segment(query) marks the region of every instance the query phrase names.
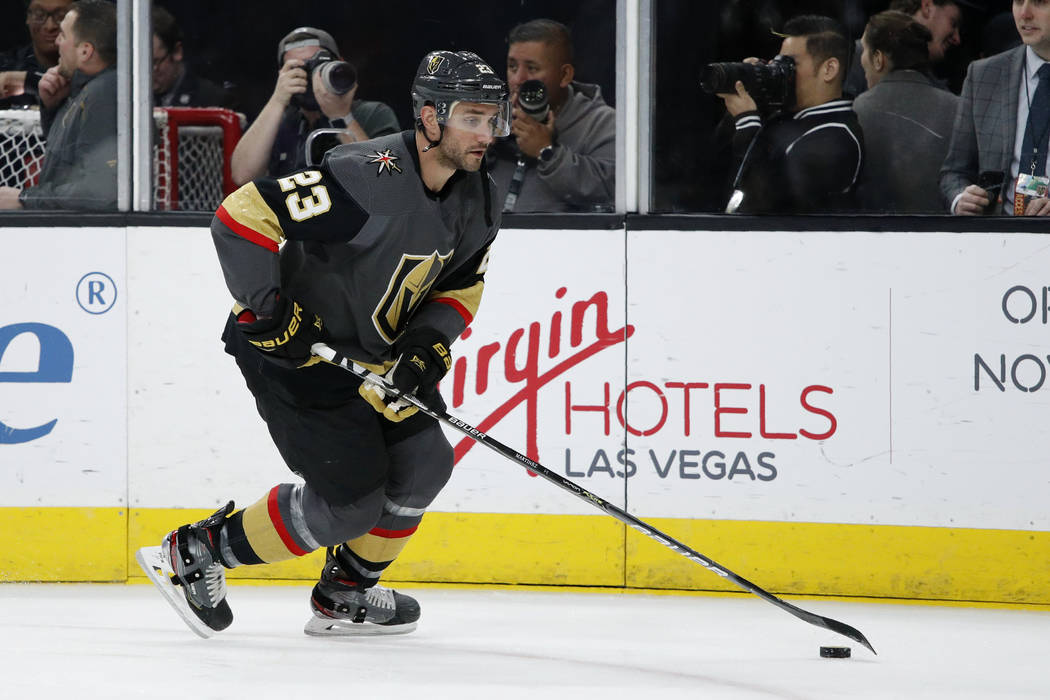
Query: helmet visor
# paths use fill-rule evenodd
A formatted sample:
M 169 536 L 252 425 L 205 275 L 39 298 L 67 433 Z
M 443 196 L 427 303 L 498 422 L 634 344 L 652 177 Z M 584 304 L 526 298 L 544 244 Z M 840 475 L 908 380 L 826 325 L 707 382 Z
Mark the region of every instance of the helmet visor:
M 489 135 L 493 137 L 504 137 L 510 135 L 510 107 L 509 102 L 504 100 L 498 103 L 459 101 L 454 102 L 451 106 L 449 115 L 443 120 L 446 126 L 482 135 Z

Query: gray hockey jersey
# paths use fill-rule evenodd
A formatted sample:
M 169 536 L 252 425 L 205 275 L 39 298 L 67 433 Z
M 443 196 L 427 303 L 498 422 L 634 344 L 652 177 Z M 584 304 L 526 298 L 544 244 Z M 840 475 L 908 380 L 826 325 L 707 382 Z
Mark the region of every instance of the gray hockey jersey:
M 500 225 L 499 206 L 489 200 L 495 190 L 486 172 L 457 171 L 439 193 L 428 191 L 421 178 L 413 130 L 331 149 L 320 167 L 277 178 L 262 178 L 245 185 L 226 198 L 212 221 L 212 233 L 226 282 L 239 307 L 249 308 L 259 317 L 271 314 L 277 294 L 288 296 L 322 318 L 333 349 L 371 369 L 384 371 L 393 361 L 391 345 L 408 327 L 429 326 L 451 340 L 459 336 L 475 317 L 482 294 L 489 250 Z

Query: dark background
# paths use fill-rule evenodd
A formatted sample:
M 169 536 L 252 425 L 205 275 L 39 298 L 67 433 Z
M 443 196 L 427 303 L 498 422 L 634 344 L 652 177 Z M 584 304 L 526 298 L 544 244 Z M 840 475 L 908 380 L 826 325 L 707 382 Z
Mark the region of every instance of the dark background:
M 195 72 L 234 87 L 240 109 L 252 119 L 271 94 L 277 76 L 276 49 L 279 39 L 296 26 L 313 25 L 329 31 L 339 43 L 345 58 L 358 66 L 361 99 L 384 101 L 394 109 L 404 129 L 411 126 L 410 81 L 422 56 L 432 49 L 475 50 L 501 74 L 505 72 L 506 36 L 511 26 L 530 19 L 546 17 L 566 23 L 574 33 L 577 79 L 600 84 L 606 102 L 615 107 L 616 0 L 542 0 L 431 2 L 275 1 L 158 0 L 175 16 L 184 30 L 187 59 Z M 653 91 L 652 211 L 659 212 L 722 211 L 728 180 L 728 155 L 716 129 L 725 114 L 721 100 L 700 90 L 697 79 L 704 64 L 717 61 L 738 61 L 748 56 L 770 58 L 777 53 L 781 40 L 770 33 L 795 14 L 825 14 L 840 19 L 855 38 L 861 36 L 867 17 L 886 8 L 890 0 L 655 0 L 655 76 L 650 86 Z M 964 8 L 963 45 L 952 49 L 940 74 L 957 93 L 969 62 L 985 53 L 982 46 L 995 24 L 990 19 L 1005 11 L 1008 30 L 1011 0 L 959 0 L 978 6 Z M 0 49 L 28 42 L 22 0 L 3 0 L 5 22 L 0 24 Z
M 411 125 L 410 84 L 422 56 L 434 49 L 474 50 L 500 74 L 505 74 L 507 32 L 518 22 L 544 17 L 564 22 L 574 33 L 577 75 L 582 81 L 599 83 L 608 103 L 615 102 L 615 0 L 522 0 L 511 3 L 473 0 L 450 2 L 358 2 L 302 0 L 297 1 L 217 2 L 210 0 L 171 0 L 159 2 L 175 15 L 186 36 L 187 55 L 198 72 L 218 82 L 234 82 L 240 99 L 241 110 L 253 117 L 271 95 L 278 71 L 276 52 L 279 40 L 292 29 L 308 24 L 330 32 L 341 48 L 344 58 L 357 66 L 359 77 L 358 98 L 385 102 L 394 109 L 404 129 Z
M 724 211 L 729 185 L 727 134 L 717 128 L 725 114 L 723 101 L 699 89 L 698 79 L 704 64 L 721 61 L 739 61 L 750 56 L 768 59 L 777 54 L 782 40 L 770 32 L 781 28 L 790 17 L 803 14 L 823 14 L 840 20 L 855 39 L 861 37 L 868 17 L 886 9 L 890 0 L 723 0 L 719 2 L 697 2 L 693 0 L 656 0 L 656 61 L 653 116 L 652 193 L 651 210 L 655 212 Z M 949 52 L 940 73 L 954 92 L 959 93 L 969 62 L 982 55 L 982 45 L 991 16 L 1003 12 L 1010 13 L 1011 0 L 961 0 L 977 7 L 963 7 L 962 44 Z

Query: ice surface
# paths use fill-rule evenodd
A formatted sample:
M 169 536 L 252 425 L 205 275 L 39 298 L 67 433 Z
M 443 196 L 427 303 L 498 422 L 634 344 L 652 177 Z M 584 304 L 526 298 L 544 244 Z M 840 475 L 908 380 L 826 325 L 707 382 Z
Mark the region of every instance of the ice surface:
M 379 700 L 383 698 L 470 699 L 539 698 L 647 700 L 651 698 L 732 699 L 948 698 L 958 699 L 1050 698 L 1050 611 L 987 609 L 819 600 L 791 600 L 805 609 L 851 624 L 867 635 L 879 656 L 844 638 L 809 625 L 752 596 L 723 597 L 473 589 L 401 588 L 420 599 L 423 612 L 418 632 L 398 637 L 346 639 L 305 637 L 309 586 L 230 586 L 229 598 L 236 620 L 231 628 L 206 641 L 194 636 L 150 585 L 44 585 L 0 584 L 0 697 L 11 700 L 35 698 L 227 698 Z M 818 652 L 820 645 L 851 645 L 851 659 L 821 659 Z

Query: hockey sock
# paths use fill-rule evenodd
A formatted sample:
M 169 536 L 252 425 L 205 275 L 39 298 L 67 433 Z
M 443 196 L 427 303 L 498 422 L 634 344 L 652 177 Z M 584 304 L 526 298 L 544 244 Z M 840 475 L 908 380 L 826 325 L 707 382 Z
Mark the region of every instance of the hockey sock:
M 382 528 L 382 518 L 379 525 L 364 535 L 347 542 L 336 551 L 347 576 L 363 587 L 370 587 L 377 582 L 385 569 L 396 559 L 418 527 L 418 517 L 415 524 L 407 528 L 395 530 Z
M 289 484 L 281 484 L 274 487 L 260 500 L 228 518 L 222 540 L 239 564 L 254 564 L 279 562 L 308 554 L 319 547 L 309 532 L 305 530 L 302 517 L 292 517 L 296 508 L 301 508 L 300 486 Z

